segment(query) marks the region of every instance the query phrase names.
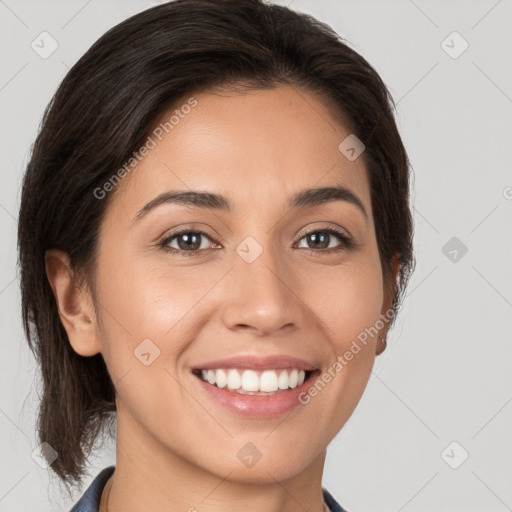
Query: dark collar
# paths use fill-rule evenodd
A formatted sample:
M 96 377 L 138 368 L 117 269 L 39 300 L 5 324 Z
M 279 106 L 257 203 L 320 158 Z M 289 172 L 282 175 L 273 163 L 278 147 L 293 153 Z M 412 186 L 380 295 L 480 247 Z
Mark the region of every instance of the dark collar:
M 73 507 L 70 512 L 98 512 L 101 498 L 101 495 L 106 483 L 114 471 L 115 467 L 114 464 L 102 470 L 91 483 L 80 499 Z M 334 498 L 324 487 L 322 490 L 324 499 L 331 511 L 332 512 L 346 512 L 338 503 Z

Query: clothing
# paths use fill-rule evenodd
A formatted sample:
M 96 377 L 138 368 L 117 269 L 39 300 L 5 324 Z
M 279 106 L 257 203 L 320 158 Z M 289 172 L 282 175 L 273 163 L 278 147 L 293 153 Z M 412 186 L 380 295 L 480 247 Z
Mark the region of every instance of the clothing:
M 114 465 L 102 470 L 91 483 L 80 499 L 73 507 L 70 512 L 98 512 L 102 492 L 106 483 L 114 471 L 115 467 Z M 326 489 L 322 489 L 325 502 L 326 502 L 331 512 L 346 512 L 336 501 Z

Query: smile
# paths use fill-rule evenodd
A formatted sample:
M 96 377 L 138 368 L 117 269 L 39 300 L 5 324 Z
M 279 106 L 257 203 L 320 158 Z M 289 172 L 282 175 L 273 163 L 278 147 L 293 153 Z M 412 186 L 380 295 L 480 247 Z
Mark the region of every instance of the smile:
M 215 407 L 235 415 L 254 419 L 273 418 L 289 413 L 293 409 L 305 406 L 299 398 L 309 387 L 312 381 L 320 375 L 320 370 L 301 370 L 294 368 L 254 370 L 248 369 L 222 368 L 211 368 L 209 369 L 194 369 L 192 373 L 205 399 Z
M 220 369 L 196 370 L 194 373 L 204 381 L 221 389 L 241 394 L 265 396 L 281 393 L 290 389 L 294 389 L 301 385 L 309 376 L 313 372 L 295 368 L 272 370 L 229 369 L 219 368 Z

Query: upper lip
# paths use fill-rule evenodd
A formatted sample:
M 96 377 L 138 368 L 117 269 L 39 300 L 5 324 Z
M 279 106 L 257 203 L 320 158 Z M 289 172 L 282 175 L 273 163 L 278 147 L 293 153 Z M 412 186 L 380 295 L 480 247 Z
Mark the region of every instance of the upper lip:
M 249 355 L 241 355 L 234 357 L 207 362 L 193 366 L 192 370 L 202 370 L 226 368 L 253 369 L 257 370 L 295 368 L 300 370 L 311 371 L 316 370 L 318 367 L 313 364 L 299 358 L 287 355 L 269 356 L 264 357 Z

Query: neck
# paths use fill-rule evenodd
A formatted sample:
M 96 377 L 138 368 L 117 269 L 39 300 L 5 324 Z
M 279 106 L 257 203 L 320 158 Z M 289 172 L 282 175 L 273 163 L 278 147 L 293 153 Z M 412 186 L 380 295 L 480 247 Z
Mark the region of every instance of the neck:
M 243 510 L 249 512 L 294 512 L 298 510 L 307 510 L 311 512 L 325 512 L 321 484 L 326 451 L 319 452 L 317 457 L 300 472 L 281 480 L 276 479 L 271 473 L 277 474 L 280 468 L 260 468 L 260 475 L 257 479 L 240 476 L 241 466 L 236 464 L 220 474 L 211 471 L 182 457 L 168 447 L 156 442 L 132 417 L 124 414 L 118 409 L 116 456 L 116 468 L 102 495 L 100 511 L 107 512 L 107 495 L 108 499 L 108 512 L 139 510 L 150 510 L 154 512 L 162 512 L 170 510 L 226 512 Z

